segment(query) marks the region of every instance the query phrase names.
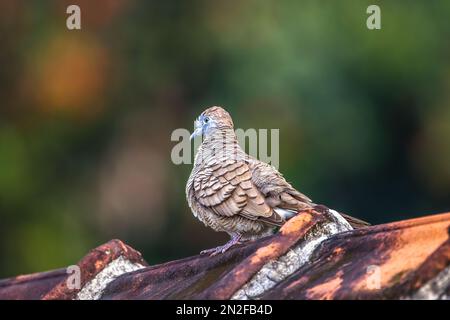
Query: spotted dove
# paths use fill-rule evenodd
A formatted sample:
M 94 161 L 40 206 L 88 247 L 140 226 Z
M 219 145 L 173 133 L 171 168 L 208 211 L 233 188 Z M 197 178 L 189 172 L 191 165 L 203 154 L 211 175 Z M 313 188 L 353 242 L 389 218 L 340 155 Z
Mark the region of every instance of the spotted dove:
M 272 233 L 275 228 L 283 225 L 290 218 L 301 211 L 314 209 L 316 206 L 309 198 L 292 187 L 274 167 L 246 154 L 239 145 L 235 133 L 232 119 L 228 112 L 220 107 L 215 106 L 207 109 L 201 114 L 195 122 L 195 130 L 191 137 L 203 135 L 203 141 L 196 154 L 193 168 L 186 186 L 186 194 L 188 203 L 195 217 L 216 231 L 228 232 L 232 239 L 224 245 L 212 249 L 201 251 L 205 254 L 215 255 L 224 252 L 242 240 L 258 238 Z M 345 219 L 354 227 L 361 227 L 369 224 L 358 219 L 342 214 Z

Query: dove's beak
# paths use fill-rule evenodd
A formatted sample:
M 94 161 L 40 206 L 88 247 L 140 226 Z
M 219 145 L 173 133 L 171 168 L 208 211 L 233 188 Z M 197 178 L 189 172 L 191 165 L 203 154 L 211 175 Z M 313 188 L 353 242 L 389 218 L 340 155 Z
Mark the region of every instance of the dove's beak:
M 193 133 L 191 134 L 190 138 L 191 140 L 196 137 L 202 134 L 202 126 L 196 121 L 195 125 L 195 129 Z
M 190 138 L 191 140 L 200 135 L 201 135 L 201 131 L 202 131 L 200 127 L 199 129 L 195 129 L 195 131 L 191 134 Z

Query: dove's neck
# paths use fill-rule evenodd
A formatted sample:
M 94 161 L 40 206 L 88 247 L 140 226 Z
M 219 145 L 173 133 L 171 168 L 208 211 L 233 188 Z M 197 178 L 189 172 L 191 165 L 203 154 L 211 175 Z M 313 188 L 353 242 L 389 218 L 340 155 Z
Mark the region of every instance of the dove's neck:
M 205 137 L 199 149 L 195 158 L 195 163 L 198 165 L 216 164 L 220 162 L 232 160 L 242 160 L 246 155 L 239 145 L 234 129 L 224 128 L 216 129 Z
M 204 137 L 203 144 L 208 144 L 209 146 L 214 145 L 214 146 L 221 143 L 225 143 L 232 144 L 237 143 L 237 138 L 234 129 L 226 128 L 220 128 L 213 131 L 209 134 Z

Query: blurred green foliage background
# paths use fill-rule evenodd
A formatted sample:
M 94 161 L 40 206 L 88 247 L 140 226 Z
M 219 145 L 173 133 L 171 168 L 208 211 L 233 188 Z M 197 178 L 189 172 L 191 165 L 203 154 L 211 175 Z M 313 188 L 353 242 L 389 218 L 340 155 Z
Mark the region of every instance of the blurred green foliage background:
M 0 6 L 0 277 L 51 269 L 74 263 L 90 249 L 113 238 L 119 238 L 142 252 L 150 264 L 191 255 L 225 241 L 228 236 L 208 230 L 192 216 L 185 201 L 184 190 L 191 166 L 172 164 L 170 133 L 177 128 L 192 128 L 194 119 L 206 106 L 221 105 L 227 107 L 239 128 L 280 128 L 280 169 L 292 184 L 317 202 L 375 223 L 380 223 L 450 210 L 450 1 L 190 1 L 86 0 L 23 1 L 3 0 Z M 66 7 L 77 3 L 82 9 L 82 31 L 69 31 L 66 27 Z M 366 28 L 366 6 L 375 3 L 381 6 L 382 30 L 370 31 Z

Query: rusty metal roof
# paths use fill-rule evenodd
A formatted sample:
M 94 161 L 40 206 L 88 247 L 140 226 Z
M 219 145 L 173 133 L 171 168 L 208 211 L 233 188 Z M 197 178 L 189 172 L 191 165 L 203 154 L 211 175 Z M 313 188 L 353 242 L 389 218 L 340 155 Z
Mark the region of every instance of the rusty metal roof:
M 158 265 L 149 266 L 137 251 L 118 240 L 113 240 L 91 251 L 77 264 L 80 268 L 80 287 L 71 289 L 67 281 L 69 276 L 64 269 L 0 280 L 0 299 L 450 299 L 450 213 L 442 214 L 346 231 L 338 220 L 330 221 L 329 216 L 319 212 L 304 212 L 291 219 L 275 235 L 238 246 L 221 255 L 211 257 L 199 255 Z

